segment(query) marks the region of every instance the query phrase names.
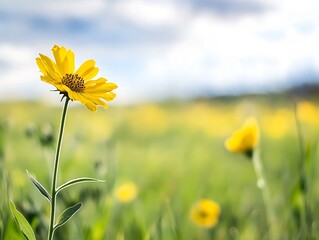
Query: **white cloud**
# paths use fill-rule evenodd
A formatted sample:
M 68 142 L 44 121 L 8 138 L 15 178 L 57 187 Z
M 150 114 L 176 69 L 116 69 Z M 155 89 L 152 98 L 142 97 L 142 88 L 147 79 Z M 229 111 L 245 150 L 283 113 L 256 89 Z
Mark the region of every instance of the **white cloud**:
M 107 5 L 107 2 L 103 0 L 57 0 L 53 1 L 33 0 L 28 1 L 20 0 L 16 0 L 12 1 L 1 1 L 2 10 L 8 12 L 17 16 L 21 14 L 24 15 L 35 15 L 42 16 L 48 18 L 57 20 L 61 20 L 61 18 L 66 18 L 73 17 L 84 18 L 91 17 L 97 14 L 101 14 Z
M 0 61 L 4 67 L 2 70 L 0 82 L 1 95 L 0 97 L 1 99 L 10 98 L 8 99 L 23 97 L 31 97 L 30 95 L 34 93 L 39 88 L 35 83 L 39 76 L 36 68 L 34 68 L 35 64 L 35 54 L 33 50 L 25 46 L 19 46 L 10 44 L 0 44 Z
M 150 59 L 148 63 L 148 73 L 155 78 L 171 80 L 179 79 L 178 87 L 187 88 L 187 83 L 183 80 L 192 79 L 194 85 L 198 84 L 224 90 L 230 87 L 254 86 L 258 87 L 269 86 L 269 83 L 286 83 L 288 76 L 297 71 L 302 71 L 304 66 L 299 63 L 313 61 L 318 68 L 319 54 L 316 50 L 319 41 L 317 29 L 307 34 L 300 32 L 290 19 L 290 12 L 278 11 L 280 10 L 256 16 L 248 16 L 238 19 L 230 19 L 226 20 L 212 15 L 204 14 L 194 16 L 188 26 L 188 31 L 174 43 L 167 47 L 162 56 Z M 296 14 L 301 23 L 303 14 Z
M 120 16 L 127 20 L 140 26 L 149 27 L 157 27 L 170 25 L 174 25 L 183 21 L 184 17 L 183 11 L 174 4 L 174 1 L 158 1 L 136 0 L 124 0 L 115 2 L 113 6 L 113 10 Z

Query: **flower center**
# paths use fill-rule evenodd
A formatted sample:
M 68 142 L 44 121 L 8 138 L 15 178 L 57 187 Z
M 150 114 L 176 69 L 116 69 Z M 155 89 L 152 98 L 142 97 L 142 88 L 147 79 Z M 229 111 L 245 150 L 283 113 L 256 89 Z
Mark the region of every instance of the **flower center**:
M 62 79 L 62 83 L 71 89 L 72 91 L 77 92 L 83 92 L 85 88 L 84 83 L 84 79 L 77 74 L 65 74 L 65 75 Z
M 206 219 L 208 217 L 208 213 L 207 212 L 203 210 L 199 210 L 198 214 L 201 219 Z

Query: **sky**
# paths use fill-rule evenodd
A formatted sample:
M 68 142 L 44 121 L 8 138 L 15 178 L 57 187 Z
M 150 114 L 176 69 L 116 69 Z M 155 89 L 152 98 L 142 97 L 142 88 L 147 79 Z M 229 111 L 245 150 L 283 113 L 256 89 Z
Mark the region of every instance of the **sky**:
M 319 82 L 319 3 L 313 0 L 152 0 L 27 0 L 0 0 L 0 100 L 23 99 L 48 99 L 53 87 L 40 81 L 40 73 L 35 62 L 39 52 L 52 57 L 51 47 L 56 44 L 72 49 L 76 55 L 76 68 L 86 59 L 94 59 L 100 70 L 99 75 L 118 85 L 116 103 L 127 103 L 175 98 L 187 99 L 195 97 L 253 92 L 259 92 L 276 90 L 306 82 Z

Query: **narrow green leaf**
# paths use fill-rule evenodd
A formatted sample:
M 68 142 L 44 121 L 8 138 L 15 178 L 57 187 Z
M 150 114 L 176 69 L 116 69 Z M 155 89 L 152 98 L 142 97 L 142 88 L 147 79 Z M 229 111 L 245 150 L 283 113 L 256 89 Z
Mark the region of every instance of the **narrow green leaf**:
M 75 184 L 86 182 L 104 182 L 104 180 L 94 179 L 96 178 L 81 177 L 83 178 L 77 178 L 69 181 L 65 183 L 59 187 L 57 188 L 56 193 L 60 192 L 63 189 Z
M 15 205 L 11 200 L 9 204 L 10 210 L 11 212 L 20 229 L 20 230 L 26 238 L 26 239 L 31 240 L 36 240 L 35 235 L 32 228 L 28 222 L 22 214 L 16 209 Z
M 38 189 L 42 194 L 43 195 L 51 202 L 52 199 L 50 195 L 46 189 L 39 183 L 41 182 L 38 182 L 26 169 L 26 171 L 28 175 L 28 176 L 32 182 Z
M 54 230 L 55 230 L 63 225 L 70 219 L 71 219 L 76 212 L 80 210 L 83 204 L 80 202 L 68 208 L 63 212 L 61 214 L 58 218 L 57 224 L 55 225 Z

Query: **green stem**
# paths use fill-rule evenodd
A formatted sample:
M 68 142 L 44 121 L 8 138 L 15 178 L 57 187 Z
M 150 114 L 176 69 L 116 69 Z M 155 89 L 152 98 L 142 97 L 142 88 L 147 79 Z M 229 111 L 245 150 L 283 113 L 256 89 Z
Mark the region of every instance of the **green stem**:
M 297 103 L 294 103 L 294 116 L 297 134 L 297 137 L 299 145 L 300 151 L 300 159 L 298 169 L 300 170 L 299 183 L 299 188 L 302 194 L 302 205 L 300 211 L 300 219 L 301 233 L 306 239 L 308 238 L 308 234 L 311 235 L 311 227 L 308 227 L 312 224 L 309 218 L 311 219 L 309 208 L 308 201 L 308 190 L 309 190 L 306 167 L 306 157 L 303 137 L 302 135 L 302 131 L 300 123 L 297 112 Z
M 294 104 L 294 116 L 297 134 L 298 142 L 300 150 L 300 159 L 299 166 L 298 166 L 300 170 L 300 187 L 302 192 L 306 195 L 307 187 L 306 175 L 305 158 L 304 143 L 302 135 L 302 132 L 299 119 L 298 120 L 297 108 L 297 104 Z
M 266 214 L 269 232 L 269 239 L 275 239 L 274 232 L 275 221 L 275 217 L 270 197 L 269 190 L 264 174 L 263 166 L 261 162 L 259 151 L 260 150 L 256 149 L 253 151 L 252 162 L 253 166 L 256 173 L 257 179 L 257 186 L 260 188 L 264 203 L 265 207 Z
M 68 105 L 70 98 L 66 97 L 65 103 L 63 108 L 61 120 L 60 127 L 59 135 L 57 145 L 55 158 L 53 172 L 51 187 L 51 196 L 52 198 L 50 216 L 50 222 L 48 234 L 48 240 L 52 240 L 53 239 L 54 231 L 55 215 L 56 209 L 56 196 L 57 192 L 56 191 L 56 187 L 58 172 L 60 153 L 62 142 L 64 129 L 66 116 L 68 107 Z

